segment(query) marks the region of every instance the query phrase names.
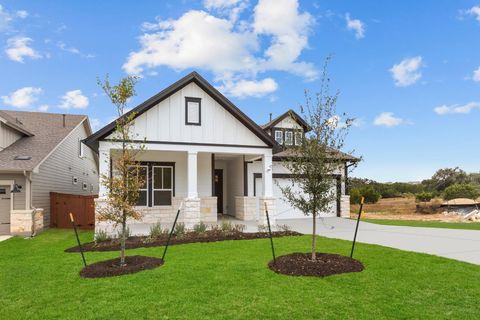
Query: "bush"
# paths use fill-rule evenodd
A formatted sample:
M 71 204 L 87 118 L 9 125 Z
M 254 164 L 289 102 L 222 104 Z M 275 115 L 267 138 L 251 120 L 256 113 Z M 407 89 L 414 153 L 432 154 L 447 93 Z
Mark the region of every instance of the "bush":
M 183 223 L 178 223 L 175 225 L 174 232 L 177 237 L 182 237 L 186 232 L 185 224 Z
M 258 228 L 258 232 L 263 233 L 269 232 L 268 231 L 268 226 L 264 224 L 260 225 L 258 225 L 257 228 Z
M 234 231 L 239 233 L 243 233 L 246 227 L 245 225 L 241 224 L 235 224 L 233 227 L 233 229 Z
M 149 238 L 154 239 L 160 238 L 161 236 L 164 232 L 162 228 L 160 223 L 156 223 L 151 226 L 150 227 Z
M 287 232 L 291 231 L 291 230 L 290 226 L 289 226 L 285 224 L 281 225 L 277 225 L 276 228 L 279 231 L 283 232 Z
M 207 226 L 204 222 L 200 222 L 199 224 L 194 225 L 193 230 L 198 233 L 202 233 L 206 232 L 207 228 Z
M 232 223 L 228 221 L 222 221 L 221 225 L 220 227 L 222 232 L 226 233 L 230 233 L 234 231 L 234 227 Z
M 361 195 L 362 196 L 360 191 L 359 188 L 352 188 L 350 191 L 350 203 L 353 204 L 360 204 L 361 199 Z
M 355 204 L 359 204 L 363 195 L 365 202 L 366 203 L 374 203 L 378 202 L 381 197 L 381 195 L 378 191 L 377 192 L 373 186 L 364 186 L 364 187 L 352 189 L 350 192 L 350 197 L 351 203 Z
M 449 200 L 457 198 L 463 198 L 476 199 L 480 194 L 478 190 L 474 185 L 468 184 L 455 184 L 446 188 L 444 192 L 444 198 L 445 200 Z
M 422 202 L 428 202 L 432 199 L 434 198 L 434 194 L 431 192 L 420 192 L 422 193 L 417 193 L 415 196 L 416 200 Z
M 95 232 L 95 242 L 97 243 L 99 242 L 111 240 L 111 236 L 104 230 L 101 230 L 101 229 Z

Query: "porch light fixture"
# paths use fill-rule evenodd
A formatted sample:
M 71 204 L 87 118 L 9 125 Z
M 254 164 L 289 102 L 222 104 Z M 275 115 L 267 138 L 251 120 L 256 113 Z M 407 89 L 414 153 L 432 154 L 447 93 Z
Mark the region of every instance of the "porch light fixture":
M 11 193 L 19 193 L 21 192 L 22 186 L 18 185 L 19 184 L 14 184 L 13 189 L 12 188 Z

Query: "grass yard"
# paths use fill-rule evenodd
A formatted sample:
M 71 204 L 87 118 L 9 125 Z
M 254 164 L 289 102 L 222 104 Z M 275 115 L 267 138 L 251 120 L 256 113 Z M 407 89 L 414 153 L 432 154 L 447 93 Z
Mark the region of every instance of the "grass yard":
M 468 223 L 454 222 L 430 221 L 406 220 L 400 220 L 378 219 L 361 219 L 361 221 L 378 224 L 385 225 L 409 226 L 416 227 L 444 228 L 455 229 L 480 230 L 480 222 L 472 222 Z
M 356 258 L 362 261 L 366 268 L 363 272 L 322 278 L 291 277 L 272 273 L 266 266 L 271 254 L 268 239 L 181 245 L 169 247 L 165 265 L 156 269 L 126 276 L 100 279 L 82 279 L 78 274 L 81 268 L 81 259 L 78 254 L 64 253 L 63 249 L 76 245 L 72 231 L 49 230 L 32 240 L 13 238 L 0 243 L 0 302 L 2 319 L 110 319 L 144 318 L 167 319 L 308 319 L 316 318 L 341 319 L 386 319 L 390 318 L 445 319 L 476 319 L 480 311 L 480 266 L 427 255 L 407 252 L 373 245 L 357 244 Z M 278 255 L 309 250 L 310 236 L 275 238 Z M 349 252 L 351 242 L 331 239 L 319 238 L 319 251 L 344 254 Z M 116 252 L 87 252 L 88 263 L 116 257 Z M 161 257 L 163 247 L 129 250 L 128 253 Z M 90 241 L 93 233 L 83 231 L 81 235 L 83 241 Z

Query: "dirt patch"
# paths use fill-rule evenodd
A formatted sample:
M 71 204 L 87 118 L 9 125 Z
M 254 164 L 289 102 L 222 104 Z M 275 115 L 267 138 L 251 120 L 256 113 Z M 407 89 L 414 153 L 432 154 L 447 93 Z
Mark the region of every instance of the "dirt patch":
M 207 231 L 202 233 L 191 232 L 180 236 L 173 235 L 170 243 L 171 245 L 180 244 L 212 242 L 231 240 L 242 240 L 261 239 L 269 237 L 268 233 L 264 232 L 251 233 L 237 232 L 231 232 L 227 233 L 219 231 Z M 144 247 L 152 247 L 165 246 L 169 235 L 165 234 L 158 238 L 152 239 L 145 237 L 131 237 L 126 240 L 126 249 L 132 249 Z M 118 239 L 115 239 L 96 243 L 97 242 L 92 242 L 86 243 L 82 245 L 84 251 L 116 251 L 120 250 L 120 243 Z M 293 231 L 277 231 L 272 233 L 272 237 L 297 236 L 302 235 L 303 234 Z M 65 252 L 79 252 L 79 247 L 76 246 L 71 248 L 66 249 Z
M 295 276 L 309 276 L 324 277 L 337 274 L 356 272 L 361 272 L 364 268 L 363 264 L 359 261 L 348 257 L 335 254 L 317 253 L 315 262 L 311 260 L 311 253 L 293 253 L 288 255 L 283 256 L 276 258 L 276 264 L 274 264 L 273 260 L 269 262 L 268 267 L 275 272 L 278 273 Z
M 80 276 L 86 278 L 97 278 L 118 276 L 128 274 L 136 273 L 144 270 L 153 269 L 159 267 L 164 263 L 162 259 L 152 257 L 140 256 L 128 256 L 125 258 L 126 266 L 121 267 L 119 264 L 120 258 L 111 259 L 111 260 L 102 261 L 89 265 L 81 270 Z

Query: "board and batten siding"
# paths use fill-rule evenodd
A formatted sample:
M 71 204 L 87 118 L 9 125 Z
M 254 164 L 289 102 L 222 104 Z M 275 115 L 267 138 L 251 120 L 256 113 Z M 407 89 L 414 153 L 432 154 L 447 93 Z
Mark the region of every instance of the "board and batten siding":
M 298 124 L 298 122 L 294 120 L 291 116 L 288 116 L 280 121 L 279 123 L 275 125 L 275 127 L 289 129 L 301 130 L 302 128 L 302 126 Z
M 3 123 L 0 123 L 0 151 L 6 148 L 18 140 L 23 136 L 23 134 L 9 127 Z
M 96 156 L 90 148 L 83 146 L 83 158 L 79 157 L 79 141 L 84 139 L 88 136 L 86 122 L 84 121 L 81 125 L 77 126 L 47 159 L 40 165 L 38 173 L 34 173 L 32 177 L 32 206 L 36 208 L 44 208 L 44 220 L 45 226 L 50 226 L 50 192 L 55 192 L 79 195 L 87 195 L 98 194 L 98 168 Z M 73 176 L 78 178 L 77 184 L 73 184 Z M 87 189 L 83 191 L 83 183 L 87 182 Z
M 0 173 L 0 180 L 12 180 L 17 184 L 22 187 L 22 191 L 19 193 L 11 193 L 11 196 L 13 196 L 13 210 L 24 210 L 26 209 L 25 192 L 26 188 L 25 183 L 25 177 L 23 174 L 9 173 Z
M 191 83 L 186 86 L 157 104 L 153 107 L 136 118 L 132 129 L 132 133 L 138 140 L 157 141 L 192 143 L 227 144 L 237 145 L 260 146 L 266 146 L 266 144 L 209 95 L 194 83 Z M 185 116 L 185 97 L 201 98 L 201 125 L 186 125 Z M 112 138 L 111 134 L 108 138 Z

